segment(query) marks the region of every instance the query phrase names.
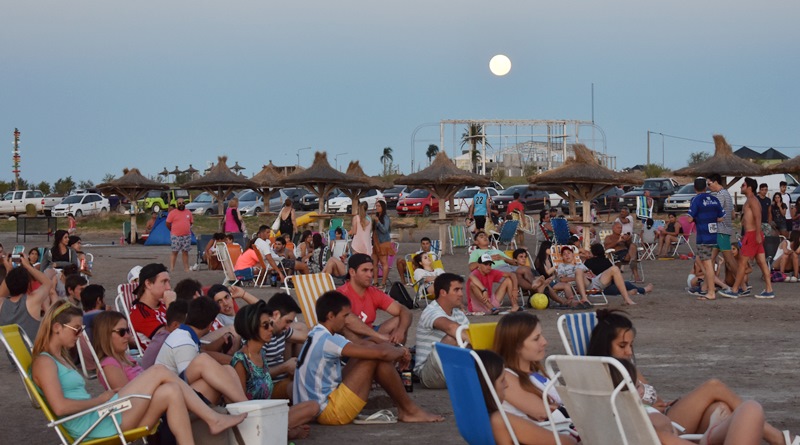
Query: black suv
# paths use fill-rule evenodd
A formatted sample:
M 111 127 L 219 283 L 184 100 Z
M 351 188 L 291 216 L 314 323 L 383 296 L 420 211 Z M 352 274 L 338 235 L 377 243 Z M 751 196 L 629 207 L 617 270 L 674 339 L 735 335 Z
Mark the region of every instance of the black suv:
M 650 178 L 645 180 L 642 188 L 633 190 L 626 193 L 620 197 L 619 204 L 635 209 L 638 196 L 643 196 L 645 191 L 650 191 L 650 197 L 654 200 L 654 207 L 653 211 L 657 213 L 662 211 L 666 198 L 674 194 L 681 187 L 673 178 Z
M 508 205 L 513 199 L 514 193 L 519 193 L 523 199 L 526 212 L 537 212 L 543 209 L 549 209 L 550 205 L 549 195 L 547 192 L 539 190 L 530 190 L 527 185 L 516 185 L 503 190 L 496 196 L 492 197 L 492 201 L 496 209 L 502 214 L 506 213 Z
M 383 194 L 388 208 L 396 208 L 398 202 L 401 196 L 401 195 L 409 193 L 413 190 L 405 186 L 395 186 L 391 188 L 384 191 Z

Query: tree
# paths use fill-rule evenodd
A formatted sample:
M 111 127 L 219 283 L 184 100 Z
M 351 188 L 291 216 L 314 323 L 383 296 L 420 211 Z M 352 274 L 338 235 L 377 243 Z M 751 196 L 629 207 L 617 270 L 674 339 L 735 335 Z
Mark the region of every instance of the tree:
M 49 183 L 45 181 L 43 181 L 38 184 L 36 188 L 46 195 L 50 194 L 51 192 L 51 187 Z
M 103 177 L 101 183 L 107 183 L 112 181 L 116 179 L 116 177 L 114 174 L 110 173 L 106 173 Z
M 427 149 L 426 153 L 426 157 L 427 157 L 429 161 L 429 166 L 431 163 L 433 158 L 438 154 L 439 150 L 438 146 L 434 144 L 430 144 Z
M 658 164 L 646 164 L 643 171 L 646 178 L 655 178 L 664 176 L 664 173 L 670 170 Z
M 697 152 L 691 153 L 688 161 L 689 166 L 693 166 L 698 164 L 708 159 L 711 155 L 707 152 L 701 151 Z
M 69 194 L 73 190 L 77 187 L 71 176 L 64 178 L 60 178 L 53 183 L 53 188 L 56 194 L 65 196 Z
M 89 180 L 83 180 L 79 182 L 78 187 L 78 188 L 85 189 L 93 188 L 95 186 L 94 185 L 93 181 Z
M 469 145 L 471 154 L 470 158 L 472 163 L 472 171 L 477 174 L 477 165 L 481 158 L 480 155 L 476 155 L 477 149 L 477 144 L 480 142 L 491 148 L 491 145 L 486 140 L 483 126 L 479 124 L 470 124 L 462 135 L 462 142 L 461 144 L 462 150 L 465 145 Z
M 383 153 L 380 159 L 383 165 L 383 175 L 386 176 L 391 172 L 391 168 L 393 161 L 392 151 L 393 151 L 391 147 L 386 147 L 383 149 Z

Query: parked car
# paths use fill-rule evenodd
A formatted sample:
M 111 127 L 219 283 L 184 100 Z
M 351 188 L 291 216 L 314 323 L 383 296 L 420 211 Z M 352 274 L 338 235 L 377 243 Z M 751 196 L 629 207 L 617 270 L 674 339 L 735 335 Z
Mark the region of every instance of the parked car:
M 767 196 L 772 199 L 773 194 L 780 191 L 779 186 L 781 181 L 787 182 L 787 191 L 790 195 L 791 201 L 793 206 L 798 197 L 797 193 L 800 192 L 797 188 L 798 182 L 792 174 L 785 174 L 781 173 L 762 176 L 753 177 L 759 185 L 765 182 L 768 186 L 768 191 Z M 746 201 L 746 197 L 741 192 L 741 185 L 743 182 L 743 177 L 737 181 L 731 184 L 728 189 L 734 201 L 736 208 L 740 210 L 743 205 Z
M 684 212 L 688 211 L 692 199 L 696 194 L 693 183 L 690 183 L 683 186 L 672 195 L 667 198 L 663 207 L 664 211 L 673 212 Z
M 199 195 L 191 202 L 186 205 L 186 209 L 198 215 L 214 215 L 218 214 L 218 202 L 209 192 L 204 192 Z M 236 194 L 234 192 L 230 192 L 223 203 L 223 210 L 227 209 L 228 203 Z
M 513 199 L 514 193 L 519 193 L 523 199 L 526 212 L 537 212 L 541 210 L 550 208 L 550 200 L 548 192 L 537 190 L 530 190 L 528 185 L 516 185 L 503 190 L 496 196 L 492 198 L 495 208 L 503 215 L 507 213 L 507 206 Z
M 306 210 L 311 211 L 319 209 L 319 200 L 318 196 L 313 193 L 308 193 L 301 198 L 300 207 L 302 210 Z M 341 194 L 340 190 L 337 188 L 329 192 L 325 200 L 326 204 L 329 199 L 330 199 Z
M 472 204 L 474 195 L 479 191 L 479 187 L 467 187 L 458 192 L 454 197 L 454 207 L 451 207 L 450 202 L 447 202 L 446 207 L 448 213 L 453 212 L 464 213 L 468 213 L 469 209 Z M 499 194 L 494 187 L 486 187 L 487 192 L 492 200 Z
M 383 192 L 388 208 L 396 208 L 397 204 L 404 194 L 409 193 L 413 190 L 406 186 L 396 186 L 391 188 L 384 191 Z
M 182 198 L 187 205 L 191 200 L 190 193 L 186 190 L 180 189 L 171 189 L 169 190 L 152 190 L 148 192 L 144 199 L 138 201 L 139 208 L 147 212 L 159 212 L 167 209 L 171 205 L 177 205 L 177 200 Z
M 503 190 L 505 189 L 503 185 L 497 181 L 490 181 L 490 182 L 489 186 L 494 188 L 497 190 Z
M 296 187 L 291 187 L 282 189 L 281 190 L 286 197 L 290 198 L 293 202 L 293 207 L 297 210 L 301 210 L 301 202 L 303 197 L 309 193 L 308 189 Z
M 245 216 L 255 216 L 264 211 L 264 206 L 262 194 L 252 190 L 244 190 L 238 195 L 239 205 L 238 209 L 241 214 Z
M 37 213 L 43 213 L 46 208 L 50 208 L 62 200 L 60 197 L 45 197 L 41 191 L 37 190 L 18 190 L 7 192 L 0 200 L 0 214 L 9 215 L 26 214 L 26 210 L 29 205 L 33 205 Z
M 351 205 L 352 203 L 351 198 L 347 197 L 344 193 L 340 193 L 339 195 L 333 198 L 328 201 L 328 211 L 331 213 L 343 213 L 350 214 L 352 211 Z M 373 189 L 366 192 L 365 195 L 360 198 L 360 202 L 367 202 L 369 210 L 374 210 L 376 202 L 379 200 L 384 200 L 383 193 Z
M 71 213 L 77 218 L 83 216 L 109 212 L 110 206 L 108 199 L 96 193 L 86 193 L 78 195 L 71 195 L 63 199 L 60 204 L 53 207 L 52 211 L 52 215 L 58 217 L 64 217 Z
M 625 193 L 622 188 L 616 187 L 613 188 L 605 192 L 598 197 L 592 200 L 592 205 L 596 208 L 598 213 L 614 213 L 619 211 L 620 207 L 619 201 L 621 196 Z M 569 214 L 569 201 L 563 200 L 560 206 L 563 214 Z M 583 214 L 582 200 L 576 200 L 576 212 L 579 216 Z
M 428 190 L 422 189 L 416 189 L 407 193 L 398 201 L 396 209 L 399 216 L 416 215 L 428 216 L 439 211 L 439 202 Z
M 661 212 L 667 197 L 673 195 L 681 187 L 673 178 L 649 178 L 644 181 L 642 189 L 635 189 L 624 194 L 620 198 L 620 205 L 628 206 L 633 211 L 636 207 L 637 196 L 643 196 L 645 191 L 650 191 L 650 196 L 654 201 L 653 212 Z

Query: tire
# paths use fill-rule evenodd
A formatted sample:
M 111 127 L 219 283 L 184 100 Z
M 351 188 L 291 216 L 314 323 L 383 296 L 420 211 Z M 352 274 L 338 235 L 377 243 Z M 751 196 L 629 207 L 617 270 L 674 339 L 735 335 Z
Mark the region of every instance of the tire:
M 351 214 L 352 212 L 352 206 L 350 205 L 349 204 L 346 208 L 346 214 Z
M 263 209 L 259 207 L 257 207 L 254 211 L 254 216 L 259 216 L 257 215 L 263 212 Z
M 207 209 L 204 213 L 204 215 L 209 216 L 213 215 L 214 213 L 215 212 L 211 209 Z
M 74 215 L 77 218 L 79 218 L 83 216 L 83 212 L 81 210 L 77 210 Z
M 160 205 L 156 204 L 152 206 L 151 209 L 152 212 L 160 213 L 162 209 L 161 209 Z
M 430 208 L 431 207 L 426 205 L 423 209 L 422 214 L 422 216 L 426 217 L 430 216 L 431 212 Z
M 102 208 L 101 208 L 100 212 L 103 216 L 104 215 L 108 213 L 108 209 L 104 207 Z

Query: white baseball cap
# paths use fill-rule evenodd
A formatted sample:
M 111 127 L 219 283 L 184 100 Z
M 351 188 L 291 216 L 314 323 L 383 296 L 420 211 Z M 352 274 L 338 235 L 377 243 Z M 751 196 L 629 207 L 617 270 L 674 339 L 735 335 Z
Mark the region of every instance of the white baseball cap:
M 127 278 L 127 282 L 129 283 L 133 283 L 133 282 L 138 280 L 139 279 L 139 275 L 142 269 L 142 266 L 136 265 L 128 272 Z

